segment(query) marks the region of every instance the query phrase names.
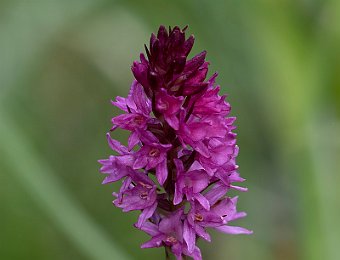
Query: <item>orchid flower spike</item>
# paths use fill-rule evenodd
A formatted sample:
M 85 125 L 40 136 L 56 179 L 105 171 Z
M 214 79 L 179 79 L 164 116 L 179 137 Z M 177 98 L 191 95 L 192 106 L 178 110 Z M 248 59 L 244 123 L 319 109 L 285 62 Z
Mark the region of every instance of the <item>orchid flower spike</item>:
M 196 243 L 199 238 L 210 241 L 209 229 L 214 229 L 227 234 L 252 234 L 250 230 L 240 227 L 230 225 L 231 221 L 244 217 L 245 213 L 236 211 L 237 197 L 232 198 L 227 195 L 229 190 L 247 191 L 245 188 L 233 184 L 245 180 L 239 176 L 236 160 L 239 148 L 236 144 L 235 117 L 229 117 L 231 106 L 226 100 L 226 95 L 219 96 L 220 87 L 215 84 L 217 72 L 207 79 L 209 62 L 205 61 L 206 54 L 205 50 L 188 60 L 188 56 L 194 44 L 194 39 L 192 35 L 186 38 L 185 33 L 187 27 L 181 29 L 177 26 L 168 30 L 161 25 L 156 36 L 152 33 L 149 47 L 145 46 L 146 56 L 140 53 L 140 61 L 134 61 L 131 69 L 135 79 L 132 84 L 127 98 L 119 97 L 111 103 L 122 110 L 122 114 L 112 118 L 111 133 L 118 128 L 130 131 L 126 147 L 107 134 L 108 144 L 115 153 L 107 159 L 99 160 L 102 165 L 100 172 L 106 175 L 103 184 L 121 181 L 122 185 L 119 191 L 113 193 L 115 198 L 113 204 L 125 212 L 136 210 L 141 213 L 134 226 L 150 235 L 151 239 L 143 244 L 141 248 L 165 247 L 167 254 L 171 252 L 179 259 L 188 256 L 196 260 L 202 259 L 201 252 Z

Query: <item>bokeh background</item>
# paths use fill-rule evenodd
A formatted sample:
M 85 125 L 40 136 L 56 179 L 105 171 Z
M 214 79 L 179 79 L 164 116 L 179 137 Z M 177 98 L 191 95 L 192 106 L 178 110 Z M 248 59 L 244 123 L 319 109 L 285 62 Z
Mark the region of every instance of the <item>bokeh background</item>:
M 276 259 L 339 260 L 340 224 L 339 190 L 340 177 L 340 0 L 222 0 L 214 1 L 192 0 L 155 1 L 83 0 L 74 1 L 2 0 L 0 4 L 0 259 L 101 259 L 164 259 L 164 251 L 160 249 L 140 250 L 139 245 L 149 237 L 131 227 L 137 217 L 135 213 L 125 214 L 111 205 L 111 193 L 118 185 L 102 186 L 97 159 L 104 158 L 110 154 L 105 137 L 106 131 L 111 127 L 110 118 L 118 112 L 108 102 L 117 95 L 126 96 L 132 79 L 130 67 L 159 25 L 189 25 L 189 32 L 196 36 L 196 44 L 192 54 L 206 49 L 211 62 L 210 75 L 215 71 L 219 71 L 218 81 L 233 107 L 232 114 L 237 117 L 240 173 L 247 179 L 248 193 L 240 194 L 239 208 L 248 212 L 248 217 L 237 223 L 255 231 L 253 236 L 231 236 L 213 233 L 213 243 L 200 242 L 204 259 L 257 260 Z M 115 137 L 123 141 L 127 134 L 117 132 Z

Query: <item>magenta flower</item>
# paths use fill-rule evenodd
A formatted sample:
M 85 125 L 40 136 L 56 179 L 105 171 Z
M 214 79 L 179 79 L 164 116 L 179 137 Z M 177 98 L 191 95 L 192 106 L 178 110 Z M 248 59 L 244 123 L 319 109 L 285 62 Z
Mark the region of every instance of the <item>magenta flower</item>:
M 144 144 L 141 148 L 135 155 L 135 161 L 133 165 L 133 169 L 141 169 L 145 168 L 145 170 L 156 169 L 156 176 L 159 183 L 163 185 L 168 175 L 167 158 L 167 153 L 172 145 L 170 144 L 161 144 L 157 138 L 151 133 L 147 131 L 143 132 L 140 132 L 140 141 Z
M 180 110 L 184 97 L 181 96 L 177 97 L 169 95 L 166 90 L 163 88 L 157 93 L 156 98 L 156 107 L 157 111 L 163 114 L 164 118 L 166 121 L 173 129 L 178 130 L 179 126 L 179 121 L 177 115 Z
M 189 251 L 188 247 L 184 240 L 185 229 L 183 226 L 183 222 L 182 220 L 184 216 L 182 208 L 175 212 L 171 213 L 169 216 L 161 219 L 158 225 L 150 222 L 146 223 L 141 229 L 148 234 L 152 236 L 152 238 L 141 246 L 143 248 L 148 248 L 164 246 L 169 247 L 177 259 L 182 259 L 182 255 L 186 255 L 191 257 L 195 260 L 202 259 L 200 250 L 197 246 L 193 245 L 191 250 Z
M 147 126 L 147 123 L 156 120 L 150 117 L 151 109 L 151 102 L 146 96 L 144 92 L 143 88 L 137 81 L 133 81 L 128 98 L 117 97 L 116 100 L 111 103 L 127 113 L 112 118 L 113 126 L 111 130 L 113 130 L 119 127 L 119 128 L 131 131 L 131 134 L 128 141 L 128 146 L 130 151 L 139 141 L 136 131 L 140 129 L 146 130 Z
M 114 194 L 117 198 L 113 203 L 118 207 L 122 208 L 124 212 L 135 210 L 143 210 L 139 218 L 137 225 L 140 228 L 145 221 L 152 216 L 157 206 L 157 200 L 156 202 L 157 195 L 156 191 L 157 187 L 152 180 L 149 179 L 144 173 L 138 172 L 134 172 L 129 177 L 125 179 L 124 184 L 118 195 L 115 192 Z
M 227 195 L 229 190 L 247 191 L 247 189 L 233 184 L 245 180 L 239 175 L 236 160 L 239 148 L 236 144 L 235 117 L 228 117 L 232 106 L 225 100 L 227 95 L 219 96 L 220 87 L 215 85 L 216 73 L 206 80 L 209 63 L 205 61 L 206 51 L 201 52 L 188 61 L 187 57 L 194 43 L 194 37 L 185 38 L 186 27 L 182 30 L 177 26 L 167 31 L 164 26 L 160 26 L 157 36 L 152 33 L 149 48 L 145 47 L 146 57 L 142 53 L 139 61 L 135 61 L 132 66 L 132 71 L 135 77 L 127 98 L 119 97 L 111 103 L 125 112 L 113 118 L 111 131 L 120 128 L 130 132 L 126 147 L 107 134 L 108 144 L 117 155 L 110 155 L 108 159 L 98 160 L 102 165 L 100 171 L 106 175 L 103 184 L 122 180 L 122 185 L 118 193 L 114 192 L 114 205 L 126 212 L 136 210 L 141 211 L 135 227 L 150 235 L 151 239 L 142 245 L 142 248 L 165 247 L 167 254 L 171 252 L 179 259 L 188 256 L 196 260 L 202 259 L 201 252 L 196 243 L 199 238 L 209 241 L 211 240 L 208 230 L 212 228 L 227 234 L 249 234 L 253 233 L 245 228 L 229 225 L 232 221 L 246 216 L 245 212 L 236 212 L 237 197 L 231 198 Z
M 183 165 L 182 161 L 178 159 L 173 159 L 176 166 L 177 173 L 177 177 L 175 185 L 175 190 L 173 202 L 176 206 L 177 205 L 182 202 L 183 195 L 185 195 L 187 201 L 193 201 L 195 200 L 201 204 L 201 206 L 208 210 L 210 209 L 209 201 L 200 193 L 208 186 L 209 182 L 209 175 L 202 169 L 197 169 L 197 167 L 192 167 L 193 169 L 186 172 Z

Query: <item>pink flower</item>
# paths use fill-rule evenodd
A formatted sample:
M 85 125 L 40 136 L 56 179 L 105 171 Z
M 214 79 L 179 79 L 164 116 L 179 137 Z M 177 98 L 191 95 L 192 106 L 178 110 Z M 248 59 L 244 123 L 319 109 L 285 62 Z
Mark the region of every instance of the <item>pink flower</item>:
M 157 138 L 154 135 L 147 131 L 143 132 L 140 132 L 140 139 L 143 144 L 141 148 L 135 155 L 135 161 L 133 165 L 133 169 L 140 169 L 145 168 L 145 170 L 156 169 L 156 176 L 161 186 L 165 181 L 168 175 L 167 160 L 167 153 L 173 145 L 169 144 L 161 144 Z
M 185 172 L 183 164 L 181 160 L 175 158 L 175 163 L 177 171 L 177 178 L 175 186 L 175 190 L 173 203 L 176 205 L 182 202 L 184 194 L 186 197 L 187 201 L 196 201 L 201 204 L 201 206 L 208 210 L 210 209 L 210 205 L 208 200 L 200 193 L 208 186 L 210 177 L 203 169 L 195 169 Z
M 140 54 L 140 61 L 135 61 L 131 68 L 136 80 L 133 80 L 128 98 L 118 97 L 111 103 L 125 112 L 113 118 L 111 131 L 119 128 L 131 132 L 126 147 L 107 134 L 108 144 L 116 154 L 99 161 L 102 165 L 100 171 L 105 175 L 104 184 L 122 180 L 122 185 L 118 193 L 112 193 L 115 197 L 114 204 L 125 212 L 136 210 L 141 211 L 135 227 L 150 235 L 151 239 L 142 245 L 142 248 L 164 247 L 179 259 L 187 255 L 196 260 L 202 259 L 200 249 L 195 245 L 199 236 L 207 241 L 211 240 L 208 230 L 212 228 L 224 233 L 233 234 L 249 234 L 253 233 L 245 228 L 229 225 L 232 221 L 246 216 L 245 212 L 236 212 L 237 197 L 231 198 L 227 195 L 229 190 L 244 191 L 248 190 L 233 183 L 245 181 L 239 174 L 236 159 L 239 149 L 237 145 L 234 122 L 237 118 L 228 116 L 232 107 L 225 100 L 227 95 L 219 96 L 220 87 L 215 85 L 216 73 L 206 81 L 209 63 L 205 61 L 206 51 L 201 52 L 188 61 L 187 57 L 194 43 L 194 36 L 185 37 L 186 26 L 183 30 L 176 26 L 168 31 L 161 25 L 157 34 L 151 34 L 150 46 L 146 48 L 146 55 Z

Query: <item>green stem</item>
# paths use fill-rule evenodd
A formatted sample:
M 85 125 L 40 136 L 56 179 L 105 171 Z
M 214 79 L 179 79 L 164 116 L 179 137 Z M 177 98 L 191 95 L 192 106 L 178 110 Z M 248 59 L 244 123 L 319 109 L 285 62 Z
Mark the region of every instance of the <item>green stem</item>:
M 166 260 L 170 260 L 171 258 L 171 254 L 172 254 L 169 247 L 165 246 L 164 249 L 165 247 L 165 252 Z

